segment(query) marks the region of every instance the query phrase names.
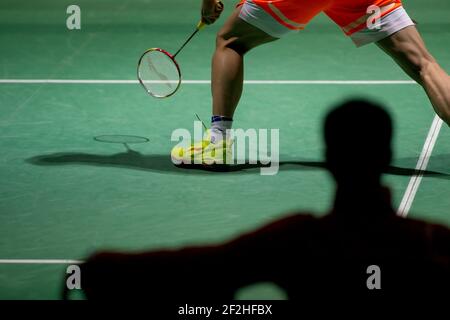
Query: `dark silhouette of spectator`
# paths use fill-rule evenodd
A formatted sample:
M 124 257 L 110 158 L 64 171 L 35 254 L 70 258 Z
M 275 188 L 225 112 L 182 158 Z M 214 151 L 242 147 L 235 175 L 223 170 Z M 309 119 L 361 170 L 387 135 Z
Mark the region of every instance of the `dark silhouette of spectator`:
M 299 299 L 305 296 L 322 298 L 343 293 L 353 295 L 426 295 L 449 287 L 450 230 L 445 227 L 416 220 L 398 217 L 392 207 L 389 190 L 381 184 L 381 174 L 389 165 L 391 158 L 392 123 L 389 115 L 381 106 L 362 100 L 351 100 L 331 111 L 325 121 L 326 164 L 337 185 L 334 207 L 328 215 L 318 218 L 308 214 L 294 214 L 278 220 L 223 244 L 139 253 L 104 252 L 93 255 L 81 268 L 82 288 L 88 298 L 152 298 L 168 300 L 203 300 L 232 299 L 238 288 L 260 282 L 272 282 L 284 289 L 290 299 Z M 367 280 L 376 273 L 367 267 L 376 265 L 379 269 L 379 278 Z M 376 289 L 368 289 L 368 281 Z

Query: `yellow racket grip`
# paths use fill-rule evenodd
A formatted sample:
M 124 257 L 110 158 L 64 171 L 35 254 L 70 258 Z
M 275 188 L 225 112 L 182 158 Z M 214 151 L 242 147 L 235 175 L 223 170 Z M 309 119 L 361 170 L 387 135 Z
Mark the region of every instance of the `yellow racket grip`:
M 204 23 L 203 20 L 200 20 L 198 24 L 197 25 L 197 29 L 199 30 L 203 29 L 206 25 L 205 21 Z

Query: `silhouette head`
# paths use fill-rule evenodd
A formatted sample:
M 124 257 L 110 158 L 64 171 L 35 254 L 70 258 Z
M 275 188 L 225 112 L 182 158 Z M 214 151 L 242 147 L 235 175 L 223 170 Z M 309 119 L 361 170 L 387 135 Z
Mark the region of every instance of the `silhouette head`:
M 326 159 L 327 167 L 333 175 L 338 185 L 344 186 L 379 185 L 382 172 L 387 168 L 391 160 L 392 154 L 391 148 L 392 128 L 391 117 L 383 107 L 372 102 L 364 100 L 350 100 L 338 106 L 329 113 L 325 119 L 324 132 L 326 147 Z

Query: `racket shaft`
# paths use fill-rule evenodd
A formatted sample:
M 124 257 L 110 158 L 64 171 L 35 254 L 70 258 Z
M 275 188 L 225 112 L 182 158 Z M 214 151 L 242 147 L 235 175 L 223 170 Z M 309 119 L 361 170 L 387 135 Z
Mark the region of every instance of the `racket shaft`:
M 196 33 L 201 29 L 197 28 L 196 29 L 190 36 L 177 51 L 173 56 L 174 59 L 178 54 L 187 44 L 196 34 Z

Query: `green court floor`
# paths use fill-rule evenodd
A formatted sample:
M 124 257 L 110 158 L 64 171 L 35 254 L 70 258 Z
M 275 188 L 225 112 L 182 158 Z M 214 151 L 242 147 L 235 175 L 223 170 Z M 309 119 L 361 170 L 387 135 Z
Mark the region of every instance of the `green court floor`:
M 49 1 L 3 0 L 0 4 L 0 228 L 0 299 L 58 299 L 66 264 L 49 264 L 47 260 L 83 259 L 90 253 L 101 248 L 138 250 L 222 241 L 294 211 L 310 211 L 323 215 L 331 206 L 334 184 L 323 167 L 322 121 L 325 114 L 337 103 L 349 97 L 367 97 L 386 105 L 395 122 L 394 161 L 384 180 L 392 188 L 394 204 L 398 208 L 411 179 L 434 117 L 429 101 L 420 86 L 408 82 L 393 84 L 356 83 L 246 84 L 241 104 L 235 116 L 234 127 L 280 129 L 280 172 L 273 176 L 260 176 L 258 168 L 225 173 L 178 169 L 171 164 L 169 153 L 174 144 L 170 138 L 175 128 L 192 129 L 196 112 L 204 121 L 210 118 L 210 89 L 208 84 L 184 84 L 174 97 L 162 100 L 150 98 L 137 83 L 16 83 L 14 79 L 134 80 L 137 58 L 148 47 L 161 47 L 173 52 L 193 30 L 199 17 L 200 1 L 164 0 L 80 0 L 75 3 L 81 7 L 81 30 L 67 30 L 66 25 L 66 9 L 73 1 Z M 249 53 L 246 59 L 246 80 L 370 80 L 409 80 L 397 66 L 374 45 L 357 49 L 326 16 L 320 15 L 303 31 Z M 450 129 L 443 125 L 408 216 L 450 225 Z M 450 70 L 450 5 L 447 0 L 404 0 L 405 8 L 416 21 L 431 52 L 446 70 Z M 203 30 L 178 57 L 185 80 L 210 80 L 210 62 L 216 32 L 234 6 L 234 1 L 225 1 L 226 11 L 218 23 Z M 148 138 L 150 142 L 130 145 L 128 152 L 124 145 L 97 142 L 94 137 L 102 135 L 134 135 Z M 282 293 L 263 285 L 240 292 L 240 298 L 283 298 Z M 34 260 L 18 264 L 11 260 Z

